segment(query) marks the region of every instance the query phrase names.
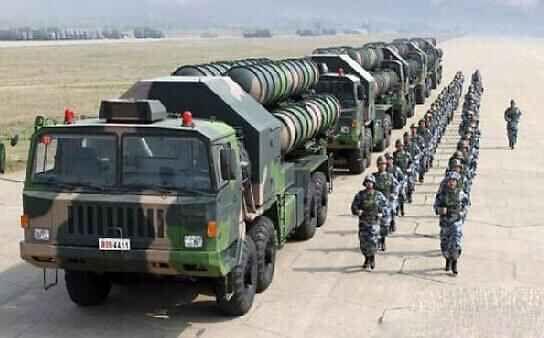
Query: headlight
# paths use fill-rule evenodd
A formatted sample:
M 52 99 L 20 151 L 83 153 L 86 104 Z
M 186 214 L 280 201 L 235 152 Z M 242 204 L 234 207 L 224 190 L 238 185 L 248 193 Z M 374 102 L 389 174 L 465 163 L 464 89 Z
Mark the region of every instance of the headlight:
M 184 241 L 186 249 L 187 248 L 201 248 L 203 244 L 203 241 L 202 236 L 199 236 L 189 235 L 184 237 Z
M 33 236 L 35 240 L 42 241 L 49 241 L 50 237 L 50 233 L 49 229 L 47 229 L 35 228 L 33 232 Z
M 345 134 L 349 134 L 351 132 L 351 128 L 347 126 L 343 126 L 340 128 L 340 132 Z

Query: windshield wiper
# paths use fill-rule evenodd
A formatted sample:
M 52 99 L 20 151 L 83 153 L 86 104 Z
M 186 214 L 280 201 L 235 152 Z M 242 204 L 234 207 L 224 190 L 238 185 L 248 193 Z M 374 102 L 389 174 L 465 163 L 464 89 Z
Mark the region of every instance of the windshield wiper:
M 135 189 L 144 191 L 145 190 L 154 191 L 163 194 L 167 194 L 186 193 L 198 195 L 210 195 L 210 193 L 205 191 L 197 190 L 189 188 L 179 187 L 174 187 L 155 185 L 126 185 L 122 187 L 123 191 L 129 191 Z
M 38 181 L 37 183 L 47 184 L 51 184 L 60 187 L 60 188 L 73 190 L 79 188 L 87 188 L 95 190 L 104 191 L 104 187 L 103 187 L 99 185 L 87 182 L 75 183 L 64 182 L 56 179 L 54 178 L 49 178 L 42 181 Z

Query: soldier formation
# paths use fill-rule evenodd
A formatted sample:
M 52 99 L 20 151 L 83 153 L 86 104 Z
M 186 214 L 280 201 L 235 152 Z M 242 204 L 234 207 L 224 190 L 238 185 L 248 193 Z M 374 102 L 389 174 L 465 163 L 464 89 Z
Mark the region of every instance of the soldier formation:
M 479 142 L 481 135 L 479 123 L 479 116 L 481 97 L 483 90 L 480 73 L 476 71 L 473 75 L 471 84 L 465 98 L 462 114 L 462 120 L 458 129 L 460 138 L 457 144 L 457 149 L 448 162 L 448 166 L 443 180 L 440 184 L 434 203 L 435 212 L 440 218 L 439 222 L 440 228 L 440 245 L 442 253 L 446 261 L 445 270 L 457 275 L 458 271 L 457 263 L 462 251 L 463 225 L 467 215 L 470 204 L 470 195 L 472 182 L 476 174 L 479 151 Z
M 395 217 L 404 215 L 405 203 L 411 203 L 417 180 L 423 184 L 425 175 L 434 164 L 434 155 L 445 131 L 459 105 L 464 81 L 464 76 L 458 72 L 452 82 L 444 88 L 423 118 L 418 122 L 418 126 L 412 125 L 409 133 L 405 133 L 402 140 L 398 139 L 395 143 L 395 150 L 393 154 L 388 153 L 377 158 L 377 171 L 363 179 L 364 190 L 357 193 L 351 205 L 352 214 L 359 217 L 359 232 L 360 248 L 365 258 L 363 266 L 364 270 L 372 270 L 376 267 L 375 257 L 377 250 L 386 251 L 386 236 L 396 231 Z

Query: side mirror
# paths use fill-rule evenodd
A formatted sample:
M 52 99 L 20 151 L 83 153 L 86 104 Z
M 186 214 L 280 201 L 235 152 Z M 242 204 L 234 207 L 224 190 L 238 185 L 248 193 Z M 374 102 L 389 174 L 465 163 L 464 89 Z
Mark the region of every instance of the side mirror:
M 220 164 L 221 176 L 223 180 L 228 181 L 236 179 L 236 152 L 232 149 L 220 149 Z
M 363 87 L 362 86 L 358 86 L 357 89 L 357 96 L 358 100 L 362 101 L 365 100 L 365 94 L 363 90 Z
M 10 140 L 10 143 L 12 147 L 16 146 L 18 144 L 19 140 L 19 135 L 18 134 L 14 135 Z

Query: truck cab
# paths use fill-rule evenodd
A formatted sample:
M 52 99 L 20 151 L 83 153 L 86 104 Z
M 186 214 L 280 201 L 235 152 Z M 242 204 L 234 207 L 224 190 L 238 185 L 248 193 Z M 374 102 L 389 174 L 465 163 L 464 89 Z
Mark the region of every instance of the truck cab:
M 64 269 L 67 289 L 72 301 L 81 306 L 97 305 L 104 302 L 115 280 L 138 275 L 168 277 L 183 277 L 212 282 L 220 309 L 228 315 L 242 315 L 250 310 L 256 293 L 265 291 L 273 280 L 276 248 L 283 246 L 289 237 L 303 240 L 310 239 L 326 219 L 330 177 L 328 156 L 316 151 L 301 153 L 287 161 L 282 158 L 279 140 L 281 123 L 228 78 L 168 78 L 138 82 L 125 93 L 125 98 L 102 102 L 98 118 L 68 121 L 65 125 L 48 126 L 38 129 L 32 138 L 23 196 L 23 213 L 21 220 L 25 238 L 20 244 L 21 257 L 35 266 L 45 269 Z M 191 111 L 201 116 L 193 119 Z

